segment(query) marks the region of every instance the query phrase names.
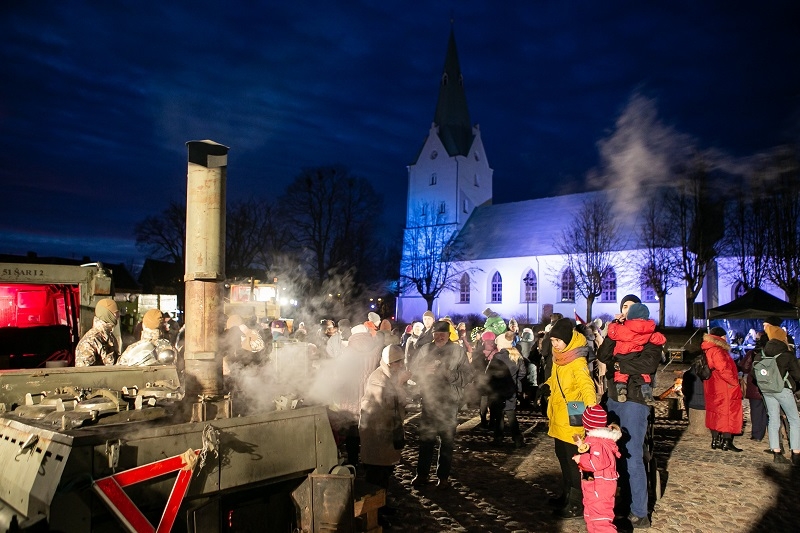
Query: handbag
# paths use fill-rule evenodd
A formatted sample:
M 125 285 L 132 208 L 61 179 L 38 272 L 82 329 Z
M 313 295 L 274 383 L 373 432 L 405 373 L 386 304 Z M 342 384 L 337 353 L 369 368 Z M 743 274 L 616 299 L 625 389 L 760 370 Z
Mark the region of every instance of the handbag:
M 569 425 L 573 427 L 582 427 L 583 425 L 582 416 L 585 409 L 585 404 L 583 401 L 573 400 L 574 401 L 567 400 L 562 388 L 560 384 L 560 380 L 556 372 L 556 376 L 560 392 L 564 398 L 566 404 L 569 421 Z
M 405 436 L 403 424 L 403 420 L 400 416 L 399 411 L 398 400 L 395 398 L 394 414 L 392 434 L 393 446 L 395 450 L 402 450 L 405 445 Z

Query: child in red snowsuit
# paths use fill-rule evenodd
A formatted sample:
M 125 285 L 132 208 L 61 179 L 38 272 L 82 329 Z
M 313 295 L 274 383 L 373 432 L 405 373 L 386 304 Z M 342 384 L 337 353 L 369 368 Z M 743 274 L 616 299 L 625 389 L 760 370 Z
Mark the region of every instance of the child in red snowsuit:
M 576 436 L 579 453 L 572 458 L 578 465 L 582 473 L 581 485 L 583 494 L 584 516 L 588 533 L 601 533 L 616 532 L 618 528 L 613 524 L 615 496 L 618 476 L 615 461 L 621 456 L 616 442 L 621 436 L 621 429 L 615 425 L 606 427 L 607 414 L 599 404 L 585 409 L 583 416 L 583 425 L 586 430 L 586 436 L 583 440 Z
M 655 331 L 655 322 L 649 319 L 649 309 L 644 304 L 636 303 L 629 308 L 625 322 L 612 322 L 608 328 L 608 337 L 615 341 L 614 354 L 614 381 L 617 392 L 617 398 L 619 402 L 626 402 L 628 393 L 628 384 L 630 372 L 625 372 L 625 362 L 636 356 L 648 342 L 662 347 L 666 342 L 664 335 Z M 642 383 L 641 388 L 642 396 L 649 405 L 654 401 L 651 380 L 651 376 L 647 374 L 641 374 Z

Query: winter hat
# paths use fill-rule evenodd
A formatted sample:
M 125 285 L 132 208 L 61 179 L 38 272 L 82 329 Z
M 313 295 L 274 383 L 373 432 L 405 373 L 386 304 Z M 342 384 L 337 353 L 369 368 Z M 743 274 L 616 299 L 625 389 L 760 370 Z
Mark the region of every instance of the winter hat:
M 244 322 L 241 316 L 235 314 L 230 316 L 227 320 L 225 329 L 230 329 L 242 325 Z
M 773 326 L 780 327 L 782 323 L 782 319 L 776 316 L 771 316 L 764 319 L 764 322 L 769 324 Z
M 345 318 L 338 321 L 338 327 L 340 330 L 346 328 L 350 328 L 351 326 L 350 320 Z
M 489 308 L 487 307 L 482 313 L 483 315 L 488 317 L 492 315 L 493 311 Z
M 532 341 L 534 337 L 533 329 L 529 328 L 524 328 L 522 332 L 521 340 L 526 341 Z
M 715 327 L 710 329 L 709 334 L 715 336 L 723 338 L 723 339 L 727 337 L 727 333 L 726 332 L 723 328 L 719 327 Z
M 631 294 L 627 294 L 629 295 L 624 296 L 621 301 L 620 304 L 620 311 L 622 311 L 622 309 L 625 303 L 631 301 L 635 303 L 641 303 L 641 302 L 640 298 L 635 295 Z
M 391 344 L 383 348 L 381 360 L 385 363 L 388 364 L 398 361 L 402 361 L 404 358 L 404 350 L 397 344 Z
M 450 324 L 445 321 L 441 320 L 436 322 L 433 325 L 433 332 L 445 332 L 450 333 Z
M 115 301 L 109 298 L 105 298 L 98 301 L 95 307 L 95 316 L 107 324 L 116 325 L 118 320 L 118 307 Z
M 650 314 L 647 306 L 641 303 L 635 303 L 629 307 L 627 315 L 627 319 L 649 319 Z
M 505 333 L 497 337 L 496 338 L 496 345 L 499 350 L 508 349 L 512 348 L 513 344 L 513 332 L 509 332 Z M 509 333 L 511 334 L 509 339 Z
M 766 356 L 773 357 L 777 355 L 788 351 L 788 345 L 782 341 L 778 339 L 770 339 L 766 344 L 763 350 Z
M 361 333 L 368 333 L 367 327 L 362 324 L 358 324 L 358 325 L 352 327 L 351 330 L 351 334 L 353 335 Z
M 377 326 L 379 326 L 381 321 L 380 316 L 376 313 L 372 312 L 368 312 L 368 320 Z
M 379 330 L 382 330 L 391 332 L 392 328 L 391 321 L 388 319 L 383 319 L 380 323 Z
M 404 332 L 406 334 L 412 334 L 413 330 L 413 326 L 414 325 L 410 324 L 405 327 Z
M 157 309 L 151 309 L 144 314 L 142 321 L 142 325 L 147 328 L 152 329 L 158 329 L 162 322 L 162 313 Z
M 562 318 L 555 323 L 550 331 L 550 337 L 559 339 L 568 344 L 572 339 L 574 326 L 570 320 L 566 318 Z
M 493 332 L 489 331 L 484 331 L 480 336 L 481 340 L 486 341 L 490 341 L 494 342 L 496 340 L 496 336 Z
M 435 321 L 435 316 L 433 313 L 433 312 L 428 310 L 423 313 L 423 318 L 427 316 L 433 318 Z
M 586 431 L 602 428 L 607 427 L 607 414 L 600 404 L 592 406 L 585 409 L 582 418 L 583 426 Z

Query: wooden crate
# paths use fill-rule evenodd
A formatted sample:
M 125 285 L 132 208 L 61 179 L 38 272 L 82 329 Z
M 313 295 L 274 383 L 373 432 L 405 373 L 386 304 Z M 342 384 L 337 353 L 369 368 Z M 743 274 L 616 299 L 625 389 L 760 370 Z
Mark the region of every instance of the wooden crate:
M 382 528 L 378 523 L 378 510 L 386 504 L 386 493 L 384 489 L 357 479 L 355 485 L 354 515 L 356 519 L 356 530 L 360 532 L 377 533 L 382 533 Z

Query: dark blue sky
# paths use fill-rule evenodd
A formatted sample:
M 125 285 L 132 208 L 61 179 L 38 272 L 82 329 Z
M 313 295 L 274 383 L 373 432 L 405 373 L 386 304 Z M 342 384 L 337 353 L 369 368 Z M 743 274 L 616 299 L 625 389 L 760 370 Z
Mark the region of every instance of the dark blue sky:
M 0 253 L 36 252 L 120 262 L 139 256 L 131 235 L 136 222 L 185 197 L 186 140 L 211 139 L 229 146 L 228 197 L 277 196 L 302 168 L 338 163 L 371 180 L 386 196 L 386 225 L 402 225 L 405 208 L 406 168 L 418 151 L 433 118 L 452 14 L 472 122 L 480 124 L 488 162 L 494 169 L 494 203 L 541 197 L 580 187 L 587 174 L 603 166 L 597 144 L 613 135 L 634 94 L 649 101 L 669 133 L 687 137 L 695 144 L 741 158 L 798 138 L 800 111 L 800 13 L 797 2 L 535 2 L 281 1 L 105 2 L 4 0 L 0 12 Z

